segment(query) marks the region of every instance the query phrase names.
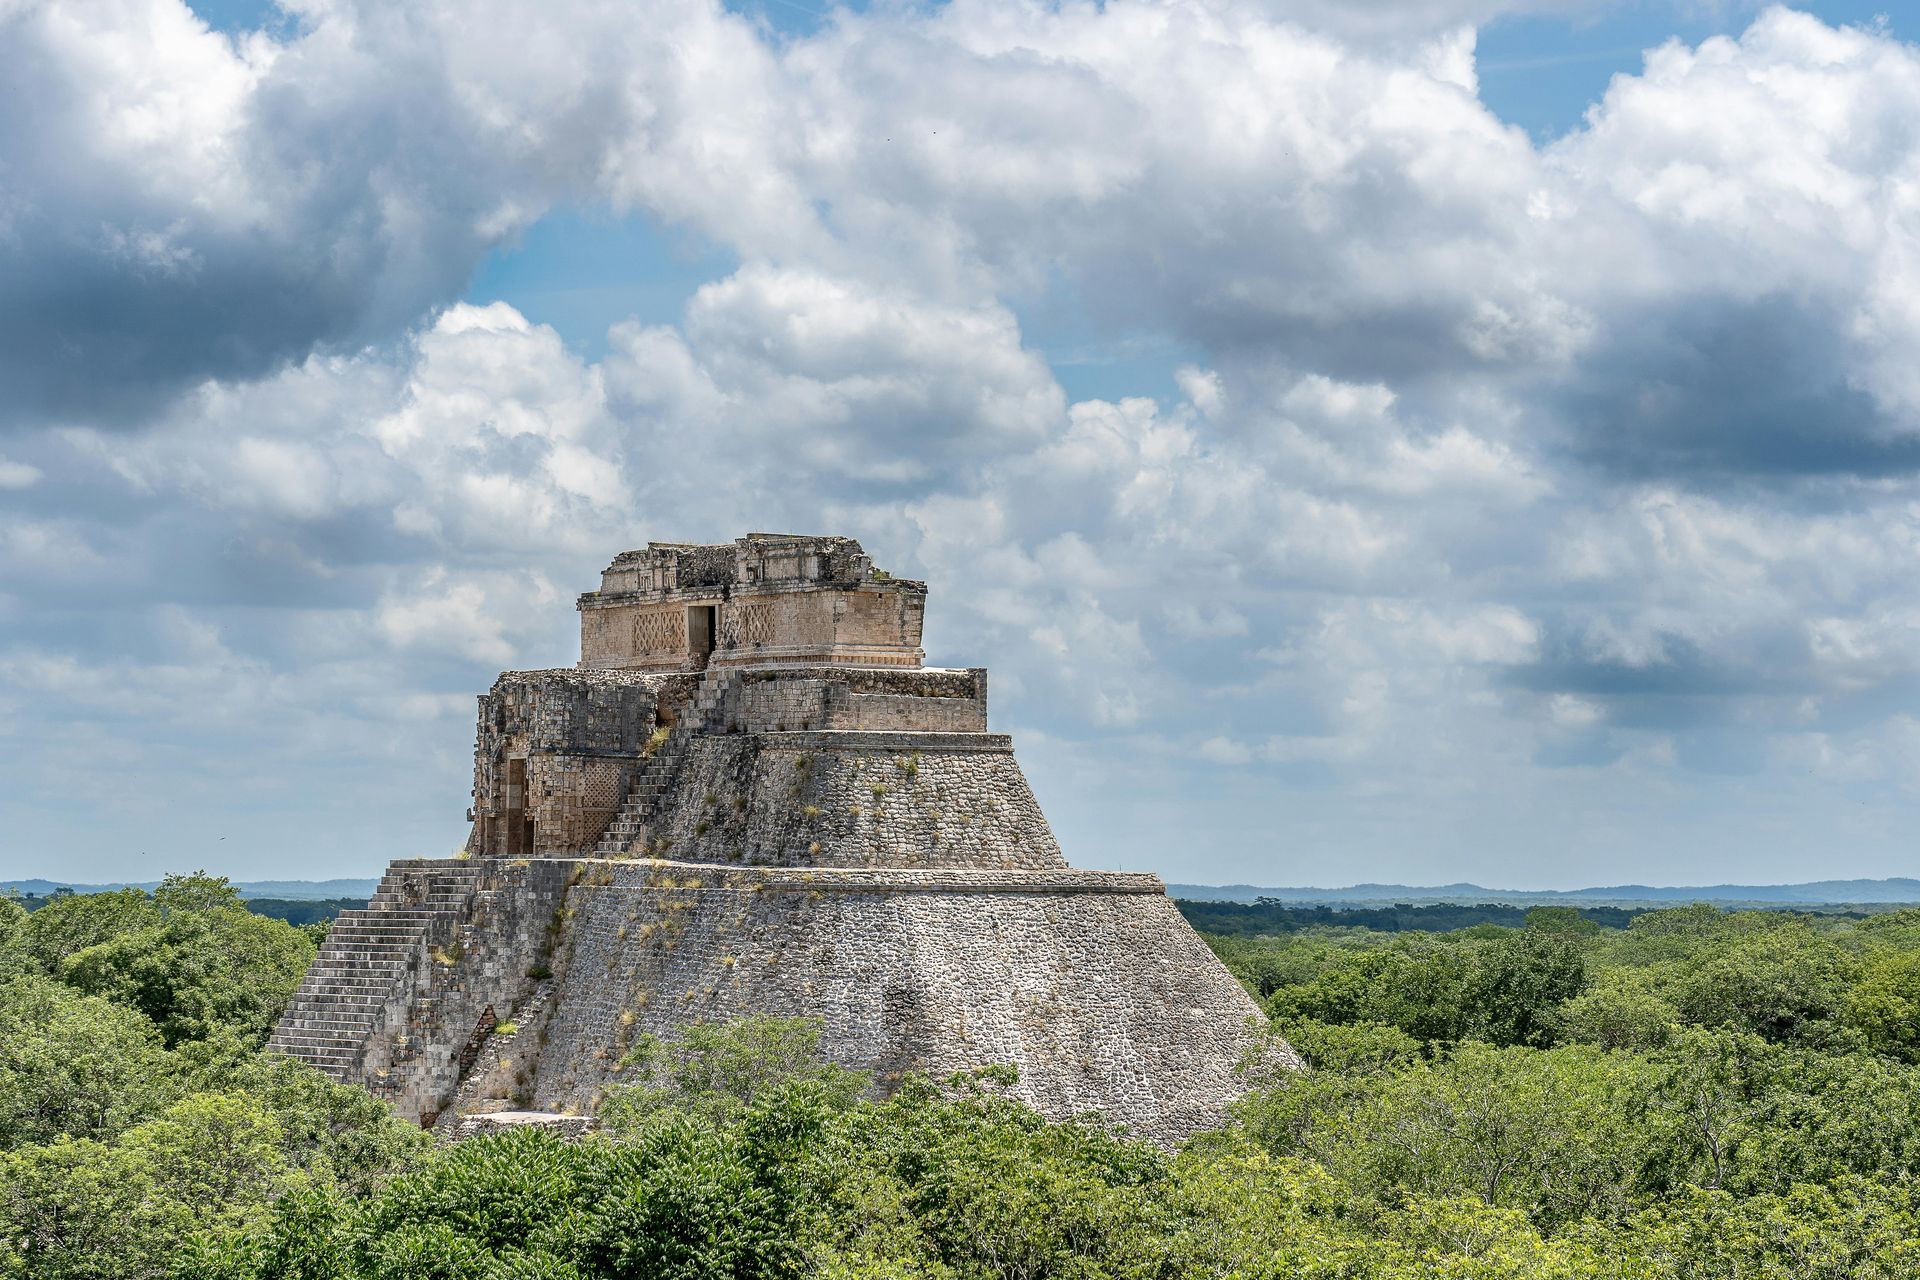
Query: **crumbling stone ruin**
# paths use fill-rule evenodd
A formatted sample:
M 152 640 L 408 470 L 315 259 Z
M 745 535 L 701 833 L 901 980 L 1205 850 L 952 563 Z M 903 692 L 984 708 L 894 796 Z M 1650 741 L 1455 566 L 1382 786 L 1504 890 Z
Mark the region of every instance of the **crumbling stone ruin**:
M 1090 1113 L 1164 1141 L 1217 1121 L 1231 1099 L 1257 1007 L 1176 912 L 1156 876 L 1069 868 L 1003 735 L 987 732 L 986 671 L 925 667 L 921 645 L 926 586 L 878 571 L 853 539 L 754 534 L 723 545 L 656 544 L 614 558 L 596 591 L 581 596 L 582 660 L 572 669 L 503 673 L 479 703 L 471 834 L 466 857 L 395 861 L 366 909 L 341 915 L 269 1045 L 385 1097 L 403 1114 L 457 1133 L 528 1120 L 573 1127 L 620 1078 L 620 1061 L 640 1035 L 760 1013 L 822 1018 L 827 1055 L 870 1073 L 882 1092 L 911 1072 L 946 1073 L 1003 1063 L 1019 1070 L 1014 1093 L 1053 1118 Z

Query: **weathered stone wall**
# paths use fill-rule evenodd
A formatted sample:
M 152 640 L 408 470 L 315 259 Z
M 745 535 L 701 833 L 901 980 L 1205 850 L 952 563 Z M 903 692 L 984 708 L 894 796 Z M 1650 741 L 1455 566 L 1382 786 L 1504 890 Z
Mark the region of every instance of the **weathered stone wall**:
M 684 861 L 763 865 L 939 867 L 1039 870 L 1067 865 L 1003 734 L 898 734 L 832 731 L 712 736 L 694 739 L 678 784 L 650 828 L 649 853 Z
M 617 556 L 603 573 L 600 590 L 579 597 L 583 667 L 692 671 L 705 666 L 811 662 L 912 669 L 920 666 L 926 585 L 876 571 L 856 541 L 843 538 L 757 534 L 719 545 L 656 544 Z M 705 622 L 692 626 L 689 609 L 713 612 L 709 647 Z
M 534 1102 L 540 1109 L 586 1111 L 619 1079 L 618 1061 L 639 1035 L 760 1013 L 824 1018 L 823 1050 L 835 1062 L 872 1072 L 882 1093 L 908 1072 L 946 1073 L 1003 1062 L 1020 1070 L 1016 1094 L 1054 1118 L 1091 1112 L 1164 1141 L 1219 1122 L 1240 1088 L 1232 1069 L 1247 1045 L 1257 1006 L 1183 921 L 1153 876 L 1076 872 L 761 871 L 655 863 L 620 865 L 583 877 L 570 898 L 569 955 L 535 1079 Z
M 503 673 L 479 703 L 470 852 L 503 857 L 571 853 L 591 844 L 619 807 L 654 730 L 688 700 L 696 680 L 692 675 L 570 669 Z
M 404 1009 L 392 1008 L 369 1041 L 358 1078 L 405 1117 L 429 1124 L 448 1105 L 473 1060 L 462 1057 L 479 1046 L 494 1021 L 505 1019 L 533 993 L 541 969 L 550 964 L 573 863 L 542 860 L 488 862 L 464 919 L 450 932 L 422 942 L 406 977 Z
M 721 666 L 800 662 L 854 663 L 917 669 L 923 655 L 919 647 L 924 615 L 924 596 L 902 589 L 903 584 L 881 583 L 868 590 L 837 587 L 709 589 L 675 591 L 666 598 L 595 598 L 581 605 L 583 667 L 661 671 L 693 669 L 687 611 L 692 605 L 716 610 L 715 647 L 708 661 Z
M 743 672 L 738 693 L 732 701 L 725 728 L 730 732 L 758 733 L 826 729 L 886 731 L 984 732 L 987 726 L 986 674 L 983 669 L 885 670 L 812 666 Z

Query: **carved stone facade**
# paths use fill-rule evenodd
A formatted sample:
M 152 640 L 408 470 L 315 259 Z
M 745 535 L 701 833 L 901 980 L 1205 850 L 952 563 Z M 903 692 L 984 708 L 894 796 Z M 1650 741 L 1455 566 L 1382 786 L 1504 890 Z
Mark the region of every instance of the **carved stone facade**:
M 504 673 L 480 700 L 469 858 L 396 862 L 367 910 L 342 915 L 271 1045 L 377 1091 L 405 1114 L 466 1133 L 487 1113 L 586 1114 L 620 1079 L 619 1061 L 638 1035 L 761 1012 L 822 1017 L 826 1052 L 888 1089 L 904 1075 L 1010 1063 L 1021 1072 L 1016 1092 L 1050 1116 L 1089 1113 L 1166 1141 L 1220 1119 L 1258 1008 L 1172 908 L 1157 877 L 1070 869 L 1003 735 L 987 732 L 986 672 L 920 665 L 925 586 L 879 573 L 852 539 L 751 535 L 728 545 L 657 544 L 615 558 L 598 591 L 581 597 L 582 663 L 574 669 Z
M 603 571 L 601 589 L 581 595 L 582 668 L 619 668 L 652 671 L 698 671 L 709 667 L 801 662 L 917 668 L 925 657 L 920 647 L 926 589 L 923 583 L 899 580 L 879 572 L 853 539 L 751 533 L 727 546 L 650 543 L 644 550 L 622 553 Z

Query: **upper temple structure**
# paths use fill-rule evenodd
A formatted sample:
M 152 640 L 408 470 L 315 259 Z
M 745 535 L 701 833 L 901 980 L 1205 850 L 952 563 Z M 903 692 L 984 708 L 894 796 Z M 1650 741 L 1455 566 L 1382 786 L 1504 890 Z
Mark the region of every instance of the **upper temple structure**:
M 402 1113 L 458 1133 L 510 1122 L 574 1123 L 621 1081 L 621 1061 L 642 1034 L 760 1014 L 819 1017 L 827 1056 L 869 1073 L 881 1093 L 910 1073 L 945 1074 L 1003 1063 L 1019 1070 L 1013 1092 L 1049 1116 L 1091 1115 L 1165 1142 L 1220 1120 L 1258 1008 L 1178 915 L 1156 876 L 1069 868 L 1013 756 L 1009 738 L 988 732 L 985 670 L 925 667 L 921 644 L 926 586 L 879 571 L 851 538 L 751 534 L 728 545 L 653 544 L 615 557 L 596 590 L 580 596 L 581 660 L 574 668 L 504 673 L 480 699 L 469 845 L 461 857 L 394 862 L 366 910 L 342 914 L 269 1045 L 388 1098 Z

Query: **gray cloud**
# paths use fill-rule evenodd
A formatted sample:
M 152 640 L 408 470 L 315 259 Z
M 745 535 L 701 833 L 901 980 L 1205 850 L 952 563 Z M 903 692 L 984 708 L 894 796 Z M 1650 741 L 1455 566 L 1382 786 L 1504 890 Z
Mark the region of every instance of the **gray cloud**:
M 1893 410 L 1851 379 L 1845 315 L 1786 295 L 1745 298 L 1711 297 L 1681 300 L 1618 315 L 1603 338 L 1549 394 L 1570 427 L 1572 451 L 1612 471 L 1642 478 L 1667 476 L 1709 483 L 1837 476 L 1871 478 L 1910 473 L 1920 466 L 1920 415 Z
M 1910 604 L 1920 493 L 1913 471 L 1915 146 L 1892 117 L 1920 88 L 1912 47 L 1774 11 L 1739 40 L 1665 50 L 1612 88 L 1587 127 L 1544 153 L 1484 110 L 1452 0 L 1398 7 L 1392 30 L 1360 32 L 1294 6 L 1123 3 L 1066 9 L 999 0 L 839 17 L 814 36 L 775 42 L 704 3 L 662 5 L 647 25 L 600 6 L 308 6 L 287 38 L 227 44 L 158 0 L 109 9 L 13 8 L 0 23 L 0 56 L 40 76 L 0 90 L 1 254 L 24 288 L 0 298 L 15 429 L 0 448 L 0 737 L 29 765 L 0 814 L 24 838 L 120 874 L 134 833 L 190 861 L 220 821 L 242 825 L 263 853 L 246 871 L 350 870 L 457 840 L 471 694 L 500 667 L 568 661 L 572 599 L 612 550 L 656 537 L 727 538 L 753 526 L 850 530 L 892 569 L 931 578 L 934 658 L 994 665 L 999 723 L 1011 728 L 1078 857 L 1220 879 L 1454 878 L 1592 879 L 1602 872 L 1539 868 L 1543 844 L 1606 862 L 1608 878 L 1662 878 L 1681 834 L 1702 860 L 1748 855 L 1750 875 L 1792 874 L 1796 831 L 1823 830 L 1842 788 L 1881 824 L 1857 836 L 1863 871 L 1902 857 L 1920 739 L 1920 612 Z M 567 200 L 642 210 L 723 244 L 743 265 L 697 291 L 674 324 L 620 324 L 593 360 L 508 306 L 446 306 L 485 249 Z M 1161 399 L 1071 400 L 1021 324 L 1041 304 L 1086 311 L 1094 337 L 1147 332 L 1194 356 Z

